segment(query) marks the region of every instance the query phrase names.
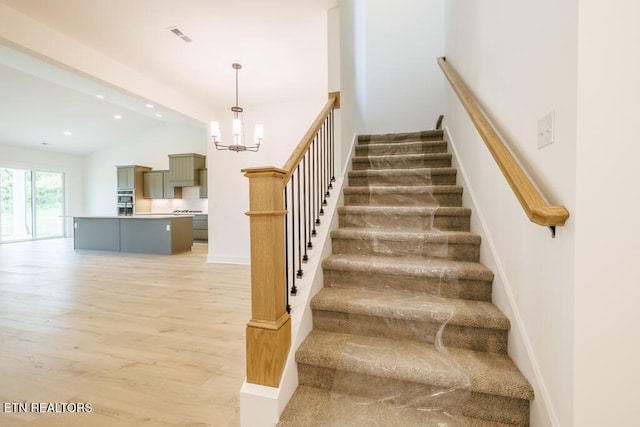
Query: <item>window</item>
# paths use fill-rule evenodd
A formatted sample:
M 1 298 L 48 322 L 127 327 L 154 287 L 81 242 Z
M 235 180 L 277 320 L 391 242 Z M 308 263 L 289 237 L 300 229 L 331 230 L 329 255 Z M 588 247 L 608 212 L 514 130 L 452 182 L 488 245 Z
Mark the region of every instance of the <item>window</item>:
M 64 237 L 65 233 L 64 210 L 64 173 L 0 168 L 0 242 L 16 241 L 57 237 Z

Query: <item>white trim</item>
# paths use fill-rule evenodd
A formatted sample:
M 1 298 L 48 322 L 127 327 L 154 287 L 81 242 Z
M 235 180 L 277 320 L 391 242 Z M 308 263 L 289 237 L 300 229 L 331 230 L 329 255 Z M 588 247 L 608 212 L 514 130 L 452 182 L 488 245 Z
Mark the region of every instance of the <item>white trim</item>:
M 221 255 L 209 255 L 207 258 L 207 263 L 229 264 L 233 264 L 250 265 L 250 257 L 237 257 Z
M 493 237 L 481 209 L 478 207 L 477 198 L 468 178 L 464 166 L 460 163 L 458 153 L 447 125 L 444 125 L 444 137 L 453 153 L 453 166 L 457 168 L 459 178 L 463 183 L 464 190 L 463 195 L 464 204 L 473 209 L 473 214 L 477 219 L 479 229 L 474 231 L 481 235 L 482 239 L 481 251 L 483 263 L 494 272 L 493 287 L 499 286 L 506 296 L 509 306 L 503 307 L 494 302 L 509 318 L 511 322 L 511 329 L 509 335 L 509 354 L 520 369 L 532 374 L 534 378 L 526 377 L 534 389 L 536 401 L 542 401 L 541 406 L 534 402 L 544 412 L 534 415 L 545 419 L 537 424 L 543 425 L 560 426 L 557 416 L 551 402 L 551 398 L 545 383 L 528 335 L 524 327 L 521 315 L 515 300 L 502 263 L 497 252 Z M 526 358 L 518 357 L 524 352 L 516 350 L 523 348 Z

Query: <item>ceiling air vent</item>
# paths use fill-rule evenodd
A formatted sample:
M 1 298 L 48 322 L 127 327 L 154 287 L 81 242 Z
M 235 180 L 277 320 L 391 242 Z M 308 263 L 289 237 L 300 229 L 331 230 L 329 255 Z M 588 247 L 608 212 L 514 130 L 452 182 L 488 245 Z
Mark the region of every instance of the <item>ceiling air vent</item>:
M 175 34 L 175 35 L 183 40 L 183 41 L 188 42 L 192 42 L 192 40 L 187 36 L 179 29 L 175 26 L 173 27 L 168 27 L 168 30 Z

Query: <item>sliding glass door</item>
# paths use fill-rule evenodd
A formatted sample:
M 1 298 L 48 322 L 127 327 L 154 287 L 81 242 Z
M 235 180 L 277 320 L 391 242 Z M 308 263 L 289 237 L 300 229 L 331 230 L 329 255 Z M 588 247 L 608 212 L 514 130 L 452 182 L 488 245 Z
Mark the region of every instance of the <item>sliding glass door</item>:
M 35 215 L 35 238 L 41 238 L 60 237 L 64 236 L 64 177 L 62 173 L 36 171 L 34 174 L 34 193 L 33 202 L 35 207 L 34 211 Z
M 64 223 L 64 173 L 0 168 L 0 242 L 17 241 L 43 238 L 60 237 L 65 236 Z

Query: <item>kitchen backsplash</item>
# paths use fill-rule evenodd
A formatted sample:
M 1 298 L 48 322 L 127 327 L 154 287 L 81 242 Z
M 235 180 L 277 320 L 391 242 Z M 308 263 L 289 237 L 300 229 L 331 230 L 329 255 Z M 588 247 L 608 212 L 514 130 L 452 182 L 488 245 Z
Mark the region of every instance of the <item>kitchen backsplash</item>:
M 175 210 L 180 210 L 201 211 L 206 214 L 208 210 L 208 199 L 201 199 L 200 194 L 199 187 L 182 187 L 182 199 L 155 199 L 151 200 L 151 212 L 168 213 L 172 212 Z

